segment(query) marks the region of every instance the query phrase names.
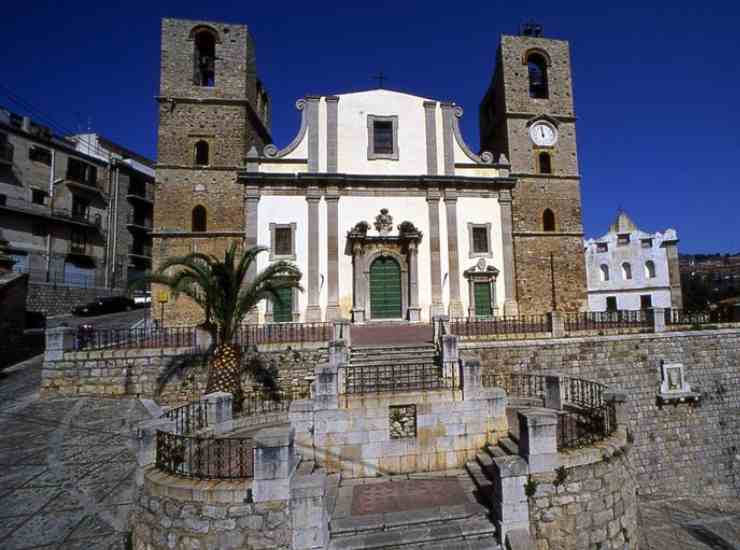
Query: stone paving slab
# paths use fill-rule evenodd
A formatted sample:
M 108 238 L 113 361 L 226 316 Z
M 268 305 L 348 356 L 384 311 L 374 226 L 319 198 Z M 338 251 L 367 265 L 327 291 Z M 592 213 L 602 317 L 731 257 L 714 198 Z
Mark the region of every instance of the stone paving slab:
M 353 489 L 351 515 L 355 516 L 367 514 L 399 512 L 459 504 L 464 504 L 468 501 L 464 491 L 458 479 L 419 479 L 361 485 L 354 485 Z M 343 496 L 340 490 L 340 501 Z
M 126 550 L 129 536 L 129 518 L 133 508 L 136 464 L 132 428 L 138 421 L 149 418 L 149 413 L 137 400 L 94 398 L 39 400 L 40 365 L 40 361 L 20 369 L 13 369 L 0 375 L 0 550 Z

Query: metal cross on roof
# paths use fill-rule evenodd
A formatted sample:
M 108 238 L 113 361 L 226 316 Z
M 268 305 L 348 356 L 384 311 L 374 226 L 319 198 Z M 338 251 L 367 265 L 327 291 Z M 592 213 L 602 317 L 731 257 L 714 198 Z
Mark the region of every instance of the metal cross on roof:
M 378 87 L 382 89 L 384 81 L 388 78 L 383 74 L 382 70 L 379 74 L 373 77 L 374 79 L 378 80 Z

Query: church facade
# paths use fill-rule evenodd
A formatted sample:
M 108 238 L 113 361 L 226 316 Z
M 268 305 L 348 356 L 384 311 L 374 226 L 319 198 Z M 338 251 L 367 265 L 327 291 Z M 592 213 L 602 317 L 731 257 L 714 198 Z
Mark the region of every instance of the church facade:
M 278 303 L 265 305 L 258 314 L 260 321 L 277 322 L 349 319 L 357 323 L 389 320 L 424 321 L 439 313 L 457 317 L 485 317 L 580 309 L 586 300 L 578 169 L 568 43 L 535 36 L 502 36 L 493 80 L 480 106 L 482 152 L 476 153 L 463 139 L 458 123 L 464 111 L 452 102 L 381 89 L 337 95 L 307 96 L 296 101 L 301 123 L 295 138 L 282 149 L 271 143 L 269 132 L 269 99 L 256 74 L 253 43 L 245 26 L 170 19 L 163 21 L 157 205 L 154 236 L 155 266 L 167 256 L 196 251 L 218 254 L 235 239 L 247 246 L 266 245 L 259 267 L 276 260 L 292 260 L 302 269 L 304 292 L 291 292 Z M 197 321 L 197 312 L 182 298 L 164 305 L 168 323 Z

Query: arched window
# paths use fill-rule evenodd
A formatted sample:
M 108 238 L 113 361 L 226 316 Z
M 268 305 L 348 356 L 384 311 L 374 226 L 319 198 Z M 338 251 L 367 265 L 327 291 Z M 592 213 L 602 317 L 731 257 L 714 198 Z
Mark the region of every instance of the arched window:
M 551 157 L 549 153 L 545 152 L 540 152 L 538 155 L 538 170 L 540 174 L 551 174 L 552 172 Z
M 609 281 L 610 279 L 609 268 L 606 264 L 602 264 L 600 267 L 600 273 L 601 281 Z
M 556 227 L 555 220 L 555 216 L 552 210 L 548 208 L 544 210 L 542 222 L 543 226 L 543 231 L 555 231 Z
M 628 262 L 624 262 L 622 265 L 622 271 L 623 279 L 626 280 L 631 280 L 632 278 L 632 273 L 631 266 Z
M 194 59 L 194 83 L 198 86 L 213 87 L 215 84 L 215 50 L 216 38 L 213 33 L 207 30 L 200 30 L 195 36 L 194 42 L 195 46 Z
M 205 166 L 209 165 L 209 144 L 206 140 L 201 140 L 195 143 L 195 165 Z
M 548 99 L 548 90 L 547 63 L 544 57 L 538 53 L 533 53 L 528 56 L 527 60 L 529 79 L 529 94 L 531 98 L 544 99 Z
M 645 263 L 645 274 L 646 278 L 651 279 L 656 277 L 655 265 L 653 261 L 649 260 Z
M 191 228 L 192 232 L 203 232 L 207 231 L 207 211 L 202 205 L 198 205 L 192 209 L 192 219 Z

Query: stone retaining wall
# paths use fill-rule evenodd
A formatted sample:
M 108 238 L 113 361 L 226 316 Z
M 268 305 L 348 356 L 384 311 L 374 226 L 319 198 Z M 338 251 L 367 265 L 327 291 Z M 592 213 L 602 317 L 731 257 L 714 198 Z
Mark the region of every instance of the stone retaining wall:
M 558 472 L 535 474 L 530 476 L 530 483 L 536 483 L 536 492 L 529 500 L 530 518 L 538 550 L 591 550 L 595 548 L 622 550 L 637 548 L 637 508 L 636 483 L 630 470 L 629 457 L 631 450 L 622 433 L 592 447 L 560 454 L 559 458 L 564 467 Z
M 133 550 L 208 550 L 287 549 L 291 547 L 292 533 L 288 501 L 276 501 L 256 503 L 245 503 L 252 485 L 251 480 L 228 481 L 193 481 L 169 476 L 151 467 L 146 470 L 136 513 L 133 519 Z
M 735 495 L 733 463 L 740 447 L 740 329 L 728 329 L 642 335 L 630 335 L 517 342 L 461 343 L 461 356 L 480 359 L 483 372 L 554 372 L 598 381 L 627 393 L 628 430 L 635 443 L 629 457 L 641 494 L 666 495 Z M 687 404 L 659 406 L 655 398 L 660 386 L 659 366 L 661 361 L 684 363 L 686 380 L 702 396 L 699 405 L 694 409 Z

